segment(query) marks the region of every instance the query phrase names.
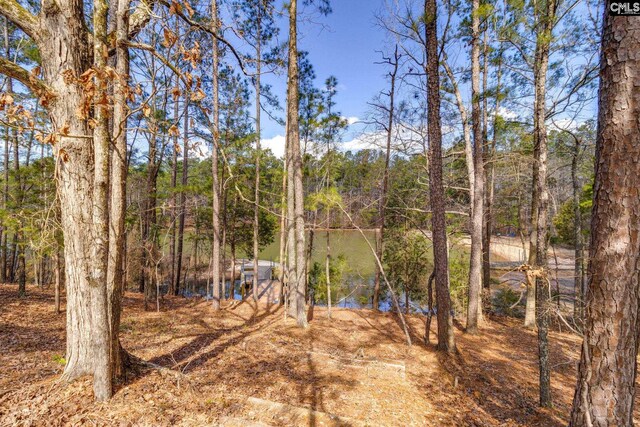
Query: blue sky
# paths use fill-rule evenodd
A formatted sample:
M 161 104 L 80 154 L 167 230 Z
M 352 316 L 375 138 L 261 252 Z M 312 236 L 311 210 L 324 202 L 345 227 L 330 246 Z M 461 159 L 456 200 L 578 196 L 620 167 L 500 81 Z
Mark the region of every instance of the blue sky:
M 338 94 L 336 98 L 337 108 L 346 118 L 363 118 L 368 108 L 367 104 L 379 90 L 385 87 L 384 68 L 374 63 L 380 60 L 380 53 L 375 51 L 385 50 L 385 31 L 376 24 L 375 14 L 384 8 L 384 0 L 334 0 L 332 3 L 333 13 L 327 17 L 313 16 L 309 19 L 300 16 L 299 49 L 307 51 L 316 73 L 316 86 L 321 87 L 327 77 L 334 75 L 339 81 Z M 267 146 L 272 145 L 284 144 L 284 128 L 273 121 L 264 118 L 262 129 L 262 137 Z M 274 91 L 284 105 L 286 75 L 264 79 L 273 84 Z M 360 132 L 362 125 L 352 124 L 343 139 L 350 140 Z M 308 15 L 303 8 L 300 15 Z M 286 34 L 281 34 L 282 39 L 286 39 Z
M 381 51 L 388 53 L 390 49 L 388 32 L 377 23 L 376 15 L 384 16 L 389 0 L 331 0 L 333 13 L 325 17 L 319 15 L 312 6 L 299 8 L 299 21 L 298 48 L 308 52 L 316 74 L 316 87 L 322 87 L 326 78 L 333 75 L 338 79 L 339 84 L 336 99 L 336 109 L 353 123 L 343 137 L 342 149 L 355 149 L 363 147 L 363 138 L 358 138 L 365 131 L 364 124 L 356 121 L 366 117 L 369 109 L 368 102 L 388 85 L 385 76 L 388 70 L 382 65 L 375 64 L 381 60 Z M 270 148 L 278 157 L 283 153 L 285 144 L 284 128 L 263 114 L 262 135 L 263 147 Z M 468 46 L 466 41 L 454 38 L 448 42 L 449 63 L 454 68 L 468 66 Z M 595 115 L 595 98 L 586 103 L 578 116 L 571 118 L 569 113 L 562 113 L 554 119 L 564 126 L 573 126 Z M 533 101 L 528 98 L 523 98 L 520 105 L 502 106 L 500 114 L 506 117 L 523 119 L 529 116 Z M 263 83 L 272 84 L 273 90 L 283 107 L 285 103 L 286 83 L 286 69 L 279 75 L 264 76 Z M 287 40 L 288 34 L 288 14 L 282 8 L 283 12 L 278 21 L 281 31 L 279 43 Z M 566 58 L 572 67 L 583 66 L 585 61 L 577 54 Z M 468 82 L 458 81 L 466 104 L 470 102 Z M 563 92 L 561 87 L 548 91 L 548 103 Z M 574 13 L 586 17 L 587 8 L 580 4 Z M 551 59 L 557 61 L 563 59 L 556 56 Z

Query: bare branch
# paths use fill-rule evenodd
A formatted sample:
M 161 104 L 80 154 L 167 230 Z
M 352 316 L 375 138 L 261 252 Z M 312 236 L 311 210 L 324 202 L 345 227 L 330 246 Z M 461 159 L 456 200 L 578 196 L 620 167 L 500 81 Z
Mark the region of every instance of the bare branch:
M 212 36 L 222 43 L 227 46 L 233 55 L 236 59 L 243 73 L 247 76 L 253 76 L 253 74 L 248 72 L 245 67 L 244 62 L 241 57 L 241 56 L 235 48 L 229 41 L 222 37 L 210 28 L 200 23 L 193 20 L 183 13 L 182 11 L 176 10 L 175 13 L 177 16 L 192 27 L 196 29 L 200 30 Z M 169 1 L 165 0 L 157 0 L 158 2 L 166 7 L 170 7 Z
M 38 38 L 38 18 L 32 14 L 18 3 L 16 0 L 0 0 L 0 14 L 4 16 L 28 35 L 36 41 Z
M 47 94 L 52 94 L 53 90 L 46 85 L 43 81 L 35 77 L 25 69 L 13 62 L 3 57 L 0 57 L 0 73 L 19 81 L 30 89 L 35 94 L 41 97 Z

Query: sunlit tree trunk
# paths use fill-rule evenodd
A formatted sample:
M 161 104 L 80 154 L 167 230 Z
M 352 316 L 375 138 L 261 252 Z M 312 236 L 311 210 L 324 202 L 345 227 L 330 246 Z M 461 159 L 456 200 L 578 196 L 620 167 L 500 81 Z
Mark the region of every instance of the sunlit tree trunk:
M 63 261 L 62 256 L 59 248 L 56 251 L 55 263 L 54 278 L 55 281 L 54 286 L 54 298 L 55 310 L 56 314 L 60 314 L 61 308 L 60 300 L 61 296 L 62 278 L 62 265 Z
M 436 0 L 425 0 L 425 11 L 426 50 L 427 58 L 426 66 L 427 82 L 427 118 L 428 122 L 430 197 L 432 216 L 432 227 L 434 262 L 434 273 L 436 289 L 438 332 L 438 349 L 448 353 L 455 352 L 455 344 L 452 318 L 450 312 L 449 271 L 448 262 L 444 191 L 442 179 L 442 140 L 441 129 L 439 68 L 437 26 L 437 11 Z
M 254 212 L 253 235 L 253 280 L 252 293 L 254 301 L 258 301 L 258 274 L 259 262 L 258 258 L 259 252 L 259 217 L 260 183 L 261 135 L 261 72 L 262 58 L 261 21 L 262 6 L 258 3 L 256 6 L 256 52 L 255 98 L 256 118 L 255 116 L 256 127 L 256 139 L 254 197 Z
M 640 93 L 637 82 L 640 77 L 640 56 L 636 53 L 640 41 L 640 17 L 619 16 L 615 17 L 607 13 L 611 1 L 606 1 L 601 56 L 598 126 L 596 145 L 596 167 L 588 274 L 589 280 L 587 294 L 584 338 L 570 426 L 632 426 L 634 422 L 634 403 L 636 387 L 638 340 L 640 325 L 639 307 L 640 301 L 640 198 L 638 194 L 640 183 Z
M 532 265 L 537 272 L 535 283 L 536 305 L 535 309 L 538 338 L 539 382 L 540 407 L 550 407 L 552 403 L 551 396 L 548 339 L 548 335 L 550 291 L 549 287 L 547 254 L 548 238 L 548 209 L 549 199 L 547 179 L 548 148 L 546 122 L 546 86 L 550 47 L 557 3 L 553 0 L 548 0 L 536 5 L 535 12 L 539 27 L 537 34 L 537 38 L 534 63 L 534 130 L 533 134 L 534 146 L 534 174 L 533 178 L 534 196 L 532 215 L 535 219 L 534 225 L 535 241 L 530 257 L 533 261 Z
M 8 207 L 9 187 L 9 126 L 5 126 L 4 139 L 3 173 L 4 182 L 3 191 L 3 207 L 6 211 Z M 8 234 L 3 223 L 0 236 L 0 283 L 5 283 L 7 280 L 8 243 Z M 5 54 L 6 59 L 10 57 L 9 46 L 8 21 L 5 17 L 3 20 L 3 30 Z
M 493 230 L 493 222 L 492 211 L 495 187 L 495 157 L 497 141 L 499 135 L 498 122 L 502 89 L 501 84 L 502 74 L 503 50 L 500 46 L 497 62 L 494 111 L 493 113 L 492 136 L 490 144 L 487 140 L 485 162 L 485 181 L 487 188 L 485 194 L 485 207 L 484 211 L 485 219 L 483 246 L 483 287 L 488 291 L 490 290 L 491 280 L 491 266 L 490 262 L 491 246 L 491 242 Z M 485 61 L 488 61 L 488 47 L 485 45 Z M 488 70 L 485 66 L 485 81 L 487 78 Z M 487 108 L 485 104 L 485 116 L 487 113 Z M 488 133 L 485 128 L 485 135 Z
M 574 142 L 571 166 L 572 192 L 574 215 L 573 227 L 575 244 L 574 253 L 574 319 L 580 322 L 582 321 L 584 304 L 583 285 L 583 249 L 582 226 L 582 217 L 580 203 L 580 198 L 581 188 L 578 173 L 578 165 L 581 148 L 581 142 L 579 137 L 573 134 Z
M 484 197 L 484 175 L 483 152 L 480 99 L 480 57 L 479 0 L 473 0 L 472 12 L 472 50 L 471 54 L 472 68 L 471 84 L 472 88 L 472 113 L 473 153 L 473 172 L 474 178 L 470 187 L 472 208 L 470 221 L 471 241 L 470 266 L 469 272 L 468 305 L 466 332 L 475 333 L 482 318 L 481 294 L 482 290 L 482 240 Z
M 287 139 L 289 160 L 288 169 L 288 195 L 287 202 L 290 221 L 289 227 L 290 229 L 288 247 L 290 307 L 290 313 L 296 319 L 299 326 L 304 327 L 308 326 L 305 308 L 306 279 L 304 275 L 305 254 L 304 213 L 304 198 L 302 172 L 302 159 L 300 151 L 300 146 L 298 116 L 299 78 L 297 42 L 297 0 L 291 0 L 289 4 L 289 41 L 288 64 L 287 123 Z
M 129 28 L 129 0 L 118 0 L 116 12 L 116 71 L 118 76 L 115 82 L 114 93 L 113 126 L 113 141 L 111 153 L 111 176 L 110 199 L 109 254 L 107 280 L 109 304 L 112 368 L 113 376 L 120 379 L 125 373 L 126 354 L 120 345 L 119 338 L 121 303 L 122 290 L 124 286 L 124 278 L 123 263 L 125 243 L 126 188 L 127 168 L 127 116 L 129 112 L 127 103 L 129 76 L 129 53 L 127 45 Z
M 281 210 L 280 227 L 280 237 L 279 260 L 280 265 L 279 278 L 279 301 L 280 305 L 285 305 L 285 280 L 288 280 L 288 275 L 287 271 L 288 267 L 287 255 L 288 235 L 289 224 L 288 217 L 287 199 L 288 189 L 288 151 L 288 143 L 286 143 L 283 169 L 282 184 Z

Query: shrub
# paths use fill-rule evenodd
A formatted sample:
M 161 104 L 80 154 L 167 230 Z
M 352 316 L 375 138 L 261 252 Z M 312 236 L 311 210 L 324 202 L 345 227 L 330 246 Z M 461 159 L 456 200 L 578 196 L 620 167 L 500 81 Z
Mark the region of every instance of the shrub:
M 517 292 L 509 285 L 503 284 L 498 288 L 493 297 L 493 306 L 495 313 L 507 316 L 520 318 L 524 316 L 524 310 L 525 306 L 524 302 L 524 298 L 520 299 L 521 294 Z

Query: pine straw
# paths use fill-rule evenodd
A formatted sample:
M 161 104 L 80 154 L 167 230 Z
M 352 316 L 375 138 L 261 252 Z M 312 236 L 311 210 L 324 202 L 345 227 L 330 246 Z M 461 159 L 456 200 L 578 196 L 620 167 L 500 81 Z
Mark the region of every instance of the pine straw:
M 217 425 L 221 416 L 279 425 L 279 421 L 254 409 L 246 400 L 251 397 L 308 408 L 358 421 L 364 425 L 415 426 L 469 425 L 486 426 L 565 426 L 572 397 L 579 340 L 567 334 L 551 334 L 555 409 L 542 411 L 536 407 L 537 391 L 536 343 L 534 333 L 520 327 L 518 321 L 494 318 L 476 337 L 457 333 L 459 356 L 448 360 L 435 352 L 432 346 L 415 345 L 407 349 L 399 323 L 392 315 L 363 310 L 332 309 L 333 320 L 327 320 L 323 309 L 316 308 L 310 329 L 300 330 L 275 307 L 257 309 L 249 301 L 215 314 L 207 302 L 170 297 L 163 300 L 161 313 L 145 312 L 140 294 L 126 294 L 121 333 L 124 348 L 145 363 L 117 389 L 112 401 L 102 404 L 93 402 L 90 378 L 84 378 L 69 384 L 59 382 L 64 352 L 64 314 L 54 315 L 52 291 L 29 288 L 28 298 L 18 300 L 16 286 L 0 285 L 0 408 L 0 425 Z M 415 344 L 422 342 L 423 319 L 415 316 L 409 319 Z M 403 364 L 406 377 L 388 368 Z M 372 371 L 377 363 L 385 368 Z

